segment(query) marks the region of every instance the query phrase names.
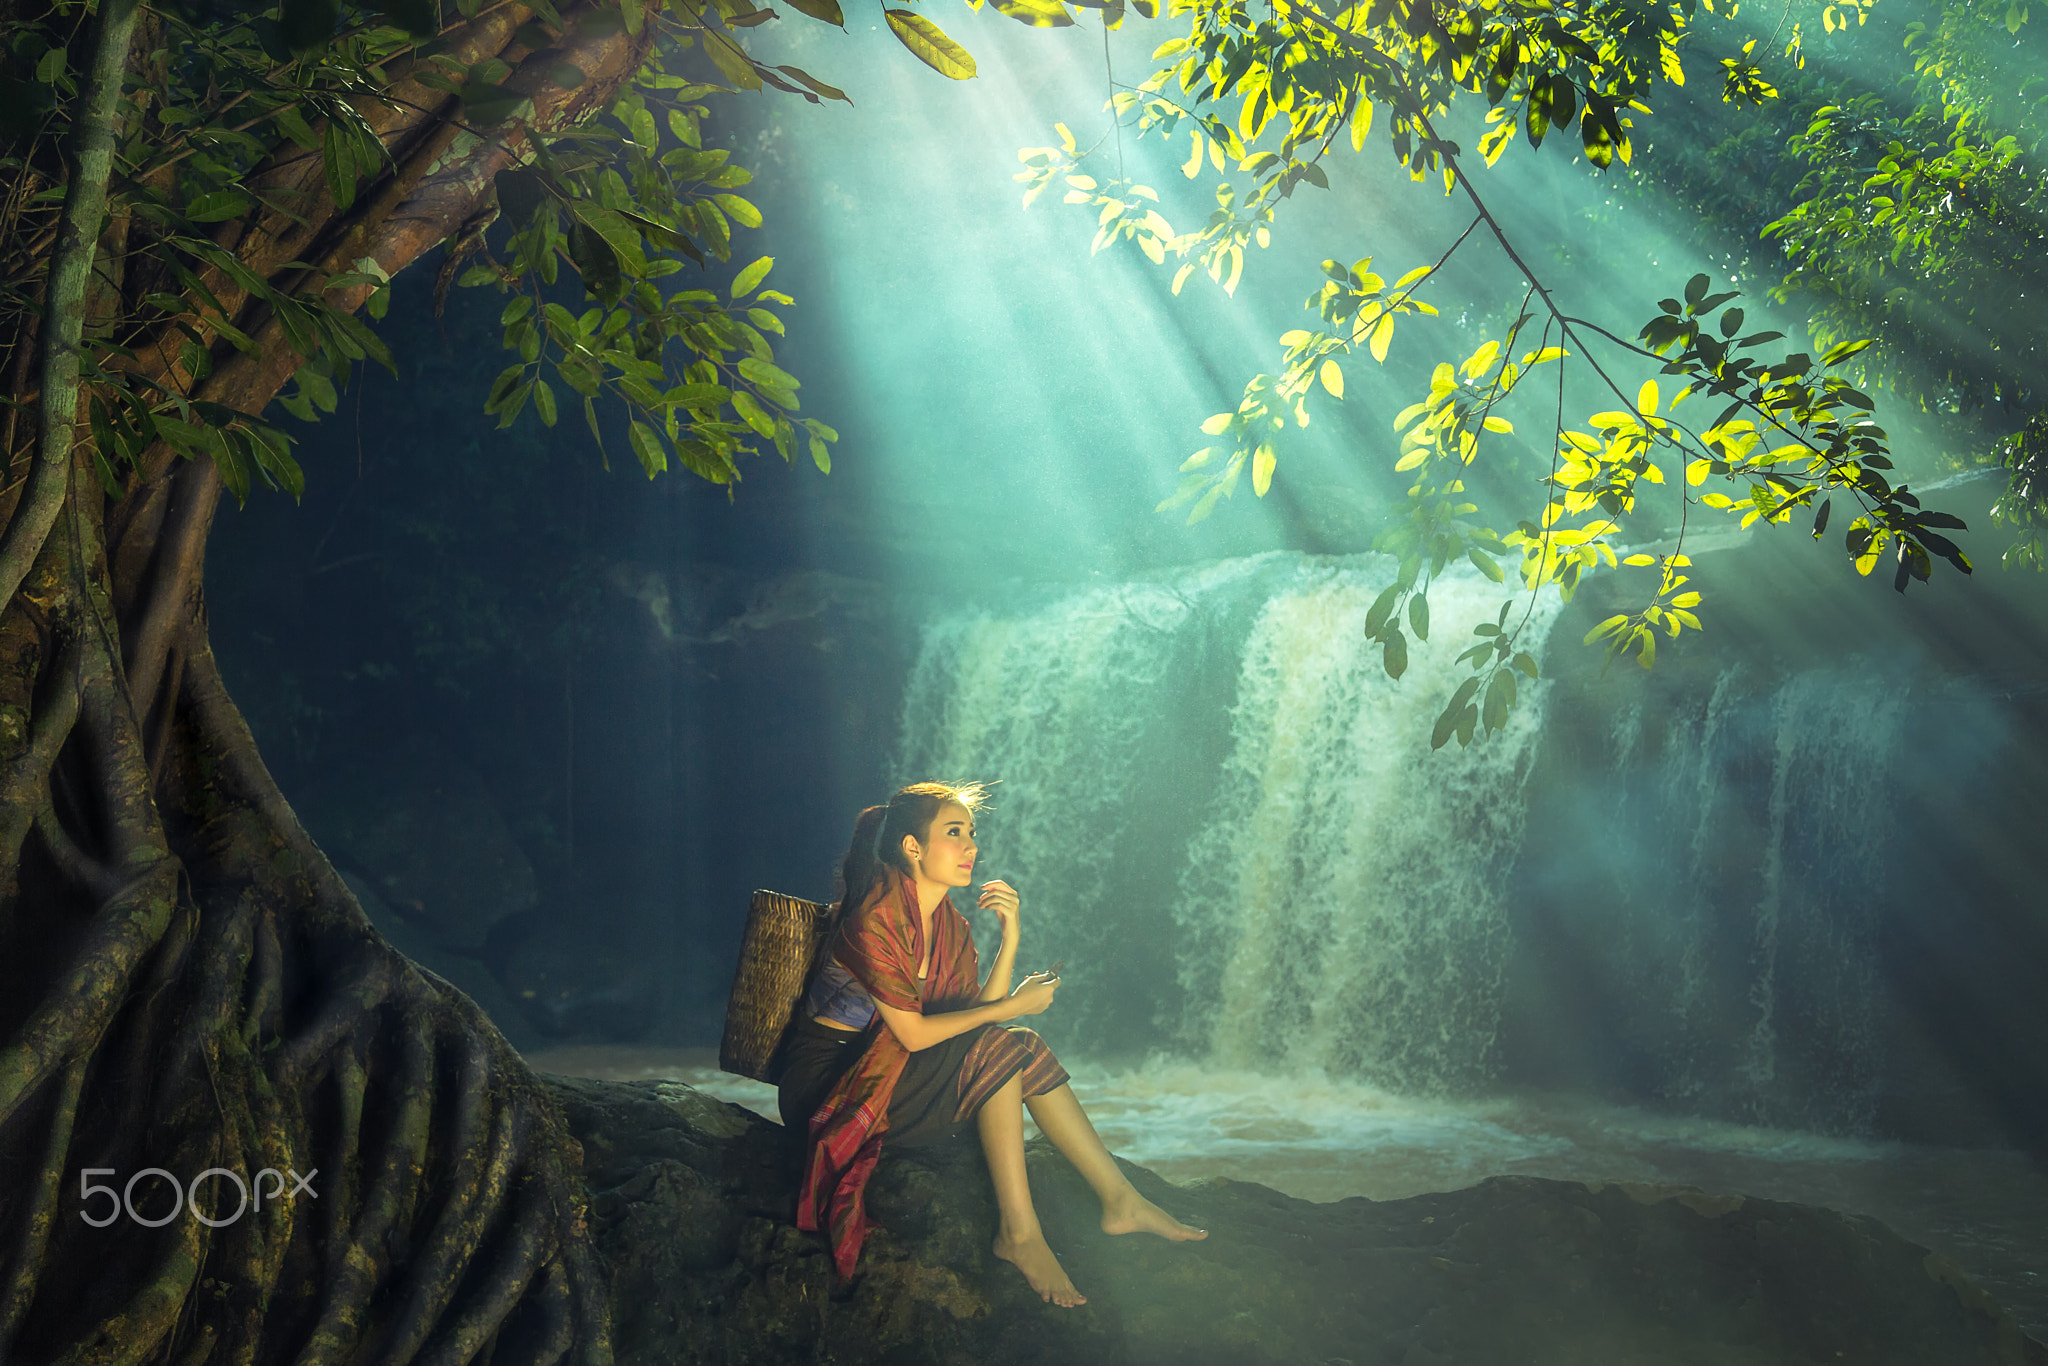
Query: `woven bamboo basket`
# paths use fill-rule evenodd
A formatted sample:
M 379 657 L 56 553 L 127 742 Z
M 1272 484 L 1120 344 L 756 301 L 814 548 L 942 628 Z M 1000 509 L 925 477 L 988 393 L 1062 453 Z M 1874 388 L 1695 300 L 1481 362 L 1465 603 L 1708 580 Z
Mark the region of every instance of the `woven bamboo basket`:
M 836 905 L 825 905 L 765 890 L 754 891 L 730 998 L 720 1053 L 720 1069 L 760 1081 L 772 1081 L 776 1054 L 810 978 L 822 940 L 832 927 Z

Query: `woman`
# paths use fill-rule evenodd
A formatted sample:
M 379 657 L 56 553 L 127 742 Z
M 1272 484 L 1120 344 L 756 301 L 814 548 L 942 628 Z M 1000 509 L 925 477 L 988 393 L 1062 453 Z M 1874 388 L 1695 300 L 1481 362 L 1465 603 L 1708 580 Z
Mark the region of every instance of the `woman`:
M 806 1231 L 828 1230 L 840 1275 L 852 1276 L 866 1227 L 863 1192 L 886 1135 L 891 1143 L 929 1144 L 976 1124 L 994 1183 L 1001 1217 L 994 1254 L 1018 1267 L 1043 1299 L 1068 1308 L 1085 1302 L 1046 1243 L 1031 1201 L 1024 1161 L 1022 1111 L 1028 1104 L 1035 1122 L 1092 1186 L 1102 1204 L 1101 1226 L 1106 1233 L 1147 1232 L 1174 1240 L 1203 1239 L 1207 1233 L 1181 1224 L 1135 1191 L 1101 1142 L 1067 1084 L 1067 1075 L 1035 1032 L 1000 1023 L 1050 1008 L 1059 978 L 1042 972 L 1009 989 L 1019 941 L 1019 897 L 1001 880 L 983 884 L 978 903 L 1001 921 L 1001 949 L 983 981 L 970 929 L 948 897 L 948 889 L 970 885 L 975 858 L 974 815 L 985 798 L 981 786 L 919 783 L 861 814 L 842 870 L 843 914 L 785 1047 L 778 1102 L 790 1132 L 809 1134 L 797 1222 Z

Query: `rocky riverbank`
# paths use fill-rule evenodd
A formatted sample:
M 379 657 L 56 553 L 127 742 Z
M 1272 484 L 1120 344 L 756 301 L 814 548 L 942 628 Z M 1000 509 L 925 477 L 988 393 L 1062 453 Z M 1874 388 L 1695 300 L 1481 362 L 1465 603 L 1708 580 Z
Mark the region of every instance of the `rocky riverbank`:
M 620 1365 L 830 1363 L 836 1366 L 1148 1366 L 1152 1363 L 1299 1366 L 1579 1366 L 1731 1366 L 1854 1363 L 1858 1366 L 2048 1366 L 2048 1352 L 1956 1269 L 1876 1222 L 1814 1207 L 1666 1188 L 1502 1178 L 1469 1189 L 1396 1201 L 1306 1202 L 1242 1181 L 1176 1188 L 1134 1165 L 1128 1171 L 1146 1194 L 1213 1235 L 1199 1245 L 1100 1234 L 1091 1194 L 1054 1151 L 1034 1143 L 1028 1161 L 1046 1233 L 1090 1303 L 1074 1312 L 1048 1308 L 990 1251 L 995 1205 L 976 1150 L 887 1155 L 870 1192 L 876 1223 L 855 1281 L 836 1285 L 822 1241 L 793 1229 L 795 1171 L 779 1126 L 678 1083 L 554 1080 L 555 1093 L 584 1149 L 594 1228 L 613 1269 L 615 1331 Z

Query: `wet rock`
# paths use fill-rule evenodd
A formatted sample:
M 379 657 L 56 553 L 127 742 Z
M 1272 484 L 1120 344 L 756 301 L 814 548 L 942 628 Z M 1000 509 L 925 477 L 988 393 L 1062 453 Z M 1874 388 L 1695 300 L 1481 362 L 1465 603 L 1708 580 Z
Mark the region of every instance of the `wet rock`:
M 609 1042 L 630 1042 L 644 1036 L 656 1020 L 662 1001 L 662 985 L 652 954 L 635 951 L 634 926 L 594 926 L 588 914 L 559 914 L 550 908 L 507 919 L 494 928 L 481 954 L 504 991 L 532 1027 L 550 1040 L 587 1036 Z
M 1468 1190 L 1390 1202 L 1307 1203 L 1250 1183 L 1219 1181 L 1181 1189 L 1126 1163 L 1138 1188 L 1174 1213 L 1212 1230 L 1205 1244 L 1101 1235 L 1091 1193 L 1059 1156 L 1040 1140 L 1028 1152 L 1032 1185 L 1049 1238 L 1090 1303 L 1070 1312 L 1043 1305 L 1013 1269 L 990 1255 L 996 1210 L 979 1154 L 970 1147 L 887 1154 L 870 1189 L 876 1223 L 855 1280 L 837 1284 L 822 1240 L 794 1229 L 795 1166 L 780 1127 L 674 1082 L 611 1083 L 550 1079 L 584 1150 L 594 1229 L 613 1270 L 617 1360 L 623 1365 L 815 1361 L 844 1366 L 1148 1366 L 1345 1363 L 1349 1366 L 1564 1366 L 1568 1363 L 1811 1366 L 2048 1366 L 2048 1352 L 1956 1269 L 1875 1222 L 1818 1208 L 1662 1187 L 1498 1178 Z
M 540 898 L 535 874 L 478 773 L 429 739 L 417 737 L 406 745 L 330 774 L 294 802 L 312 834 L 339 863 L 357 872 L 396 915 L 442 948 L 475 951 L 494 922 L 532 908 Z

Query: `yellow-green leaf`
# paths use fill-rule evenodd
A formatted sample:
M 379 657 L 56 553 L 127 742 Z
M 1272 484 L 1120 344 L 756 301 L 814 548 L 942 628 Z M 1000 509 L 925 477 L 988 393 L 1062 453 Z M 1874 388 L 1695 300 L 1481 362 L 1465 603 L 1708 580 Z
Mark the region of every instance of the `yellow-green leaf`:
M 974 60 L 966 50 L 947 36 L 938 26 L 922 16 L 906 9 L 887 9 L 884 14 L 890 28 L 901 44 L 932 69 L 952 79 L 961 80 L 973 78 L 977 70 Z
M 714 31 L 705 31 L 703 42 L 704 50 L 721 72 L 738 87 L 752 91 L 761 90 L 762 83 L 751 61 L 732 39 Z
M 1384 362 L 1389 349 L 1394 327 L 1394 316 L 1390 313 L 1382 316 L 1373 328 L 1369 341 L 1369 351 L 1376 362 Z
M 715 203 L 735 222 L 750 229 L 760 227 L 763 220 L 758 208 L 748 201 L 738 196 L 730 194 L 717 194 L 712 197 Z
M 763 256 L 745 267 L 735 279 L 731 288 L 731 297 L 735 299 L 743 298 L 754 290 L 768 274 L 774 263 L 774 258 L 770 256 Z
M 735 391 L 732 396 L 733 407 L 749 427 L 765 438 L 772 438 L 775 430 L 773 419 L 764 411 L 751 395 L 743 391 Z
M 1644 415 L 1653 415 L 1658 411 L 1660 400 L 1660 391 L 1657 382 L 1653 379 L 1644 382 L 1639 391 L 1636 403 L 1637 412 Z
M 1009 17 L 1032 27 L 1065 27 L 1073 25 L 1075 19 L 1060 0 L 993 0 L 996 9 Z
M 1256 496 L 1263 497 L 1269 489 L 1276 462 L 1276 456 L 1273 446 L 1269 443 L 1261 443 L 1254 453 L 1253 466 L 1253 488 Z
M 1333 359 L 1324 359 L 1319 371 L 1319 379 L 1324 388 L 1334 397 L 1341 400 L 1344 393 L 1344 382 L 1342 370 Z
M 1602 638 L 1616 632 L 1627 624 L 1628 618 L 1624 615 L 1615 615 L 1604 620 L 1585 635 L 1583 643 L 1589 645 Z

